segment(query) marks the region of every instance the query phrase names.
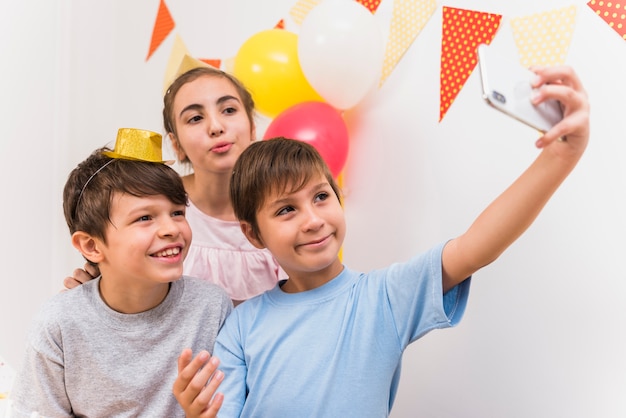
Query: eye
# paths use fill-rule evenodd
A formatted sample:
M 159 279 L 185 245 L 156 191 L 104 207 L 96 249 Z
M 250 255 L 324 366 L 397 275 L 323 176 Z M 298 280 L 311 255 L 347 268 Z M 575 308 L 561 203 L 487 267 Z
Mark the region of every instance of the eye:
M 276 215 L 279 216 L 285 215 L 295 210 L 292 206 L 287 206 L 282 208 L 277 211 Z
M 151 220 L 153 218 L 149 215 L 144 215 L 138 218 L 137 218 L 136 222 L 146 222 Z
M 238 110 L 237 108 L 233 107 L 226 107 L 223 111 L 223 113 L 228 114 L 233 114 L 237 112 Z
M 185 210 L 177 210 L 172 213 L 172 217 L 176 217 L 180 216 L 185 217 Z
M 324 201 L 329 198 L 329 193 L 325 192 L 319 192 L 315 197 L 314 201 L 317 202 Z
M 196 115 L 189 118 L 187 123 L 194 123 L 198 122 L 202 120 L 202 117 L 200 115 Z

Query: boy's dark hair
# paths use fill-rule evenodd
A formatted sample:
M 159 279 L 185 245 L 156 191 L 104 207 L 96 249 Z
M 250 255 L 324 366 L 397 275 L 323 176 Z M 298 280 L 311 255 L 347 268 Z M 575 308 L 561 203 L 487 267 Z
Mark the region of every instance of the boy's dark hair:
M 105 231 L 110 219 L 111 198 L 115 192 L 126 193 L 138 197 L 147 196 L 164 195 L 173 203 L 179 205 L 187 205 L 187 196 L 181 179 L 177 172 L 170 167 L 162 163 L 155 163 L 136 160 L 114 159 L 102 154 L 102 151 L 112 151 L 108 148 L 104 147 L 95 151 L 85 160 L 78 165 L 69 175 L 63 191 L 63 206 L 65 218 L 71 234 L 77 231 L 83 231 L 106 242 Z
M 263 205 L 268 194 L 275 192 L 281 193 L 286 191 L 295 192 L 303 188 L 312 177 L 320 174 L 324 176 L 331 186 L 338 199 L 342 200 L 340 190 L 327 165 L 316 149 L 308 143 L 296 140 L 279 137 L 271 139 L 254 142 L 242 152 L 236 162 L 230 184 L 230 198 L 237 218 L 250 224 L 254 235 L 259 235 L 258 225 L 256 217 L 257 212 Z

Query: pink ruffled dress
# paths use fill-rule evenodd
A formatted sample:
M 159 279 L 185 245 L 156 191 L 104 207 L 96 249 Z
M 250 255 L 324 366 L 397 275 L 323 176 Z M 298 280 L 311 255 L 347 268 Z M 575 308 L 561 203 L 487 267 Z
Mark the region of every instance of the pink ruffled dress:
M 193 237 L 189 252 L 184 263 L 184 275 L 196 277 L 216 284 L 224 288 L 233 300 L 242 301 L 248 299 L 274 287 L 278 280 L 287 279 L 286 275 L 269 251 L 265 249 L 260 250 L 252 245 L 241 231 L 239 222 L 233 221 L 224 221 L 209 216 L 202 212 L 190 201 L 186 213 L 186 217 L 192 229 Z

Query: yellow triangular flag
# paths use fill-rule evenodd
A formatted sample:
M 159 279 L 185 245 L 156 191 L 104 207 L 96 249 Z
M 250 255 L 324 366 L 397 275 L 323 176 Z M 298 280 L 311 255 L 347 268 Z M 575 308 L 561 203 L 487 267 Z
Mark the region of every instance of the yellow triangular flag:
M 394 0 L 389 38 L 387 42 L 382 74 L 379 84 L 379 86 L 383 84 L 401 58 L 428 21 L 436 9 L 436 0 Z
M 175 38 L 168 62 L 164 78 L 163 95 L 177 76 L 177 73 L 181 64 L 181 62 L 186 55 L 190 55 L 185 45 L 179 35 L 177 34 Z
M 513 30 L 514 39 L 518 49 L 521 64 L 525 67 L 536 65 L 557 65 L 565 62 L 573 32 L 576 18 L 576 5 L 523 17 L 511 18 L 510 23 Z
M 289 13 L 292 18 L 296 24 L 301 25 L 305 18 L 308 13 L 316 6 L 322 1 L 320 0 L 298 0 L 296 4 L 291 8 Z

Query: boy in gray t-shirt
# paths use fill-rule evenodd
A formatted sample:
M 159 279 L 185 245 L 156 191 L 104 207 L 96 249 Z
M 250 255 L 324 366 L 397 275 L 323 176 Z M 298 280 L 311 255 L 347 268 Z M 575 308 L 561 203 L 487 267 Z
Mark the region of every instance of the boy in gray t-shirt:
M 11 393 L 12 403 L 10 416 L 29 417 L 34 413 L 46 416 L 136 416 L 183 417 L 184 413 L 171 392 L 178 371 L 171 361 L 185 347 L 193 347 L 193 351 L 212 350 L 217 332 L 232 308 L 230 298 L 220 287 L 192 278 L 182 276 L 182 266 L 191 241 L 191 230 L 185 218 L 187 196 L 179 175 L 161 160 L 161 136 L 153 132 L 120 128 L 114 150 L 104 148 L 97 150 L 71 172 L 64 189 L 64 212 L 72 237 L 72 243 L 89 262 L 98 264 L 101 274 L 99 278 L 75 289 L 55 295 L 43 306 L 31 329 L 22 370 L 17 376 Z M 223 378 L 222 372 L 216 372 L 213 380 L 204 390 L 214 392 Z M 223 398 L 217 393 L 210 408 L 216 415 Z M 215 359 L 208 366 L 217 367 Z

